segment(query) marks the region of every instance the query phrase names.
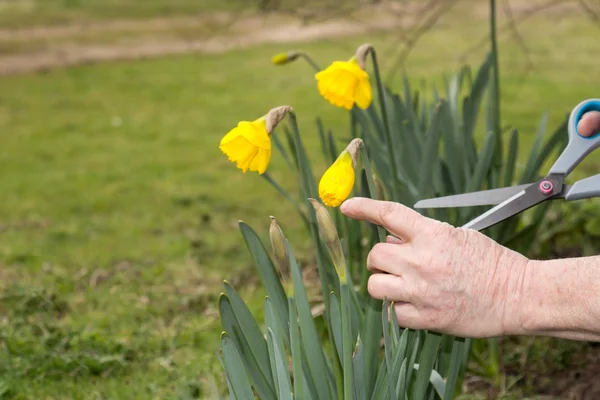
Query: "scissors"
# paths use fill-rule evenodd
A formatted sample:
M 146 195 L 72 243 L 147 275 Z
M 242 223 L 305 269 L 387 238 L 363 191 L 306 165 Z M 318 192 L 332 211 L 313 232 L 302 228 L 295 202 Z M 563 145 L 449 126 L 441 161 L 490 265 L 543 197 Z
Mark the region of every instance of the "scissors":
M 565 184 L 565 179 L 580 162 L 594 150 L 600 146 L 600 131 L 589 137 L 582 137 L 578 132 L 578 124 L 583 115 L 590 111 L 600 111 L 600 99 L 589 99 L 580 103 L 572 110 L 568 122 L 569 142 L 546 176 L 533 183 L 496 189 L 473 192 L 436 198 L 421 200 L 415 204 L 414 208 L 440 208 L 496 205 L 462 227 L 477 230 L 483 230 L 524 211 L 547 200 L 563 199 L 569 201 L 591 198 L 600 196 L 600 174 L 580 180 L 571 185 Z

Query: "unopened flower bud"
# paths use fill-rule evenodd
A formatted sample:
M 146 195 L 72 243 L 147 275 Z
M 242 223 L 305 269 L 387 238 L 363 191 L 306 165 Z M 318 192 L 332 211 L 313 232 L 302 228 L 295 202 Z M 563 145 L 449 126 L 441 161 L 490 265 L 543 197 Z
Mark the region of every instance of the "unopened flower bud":
M 291 51 L 287 52 L 279 53 L 272 57 L 272 63 L 276 65 L 284 65 L 291 62 L 295 61 L 300 55 L 300 53 L 296 51 Z
M 273 252 L 273 256 L 276 263 L 282 279 L 283 281 L 288 275 L 290 266 L 287 240 L 283 232 L 277 222 L 275 217 L 271 216 L 271 221 L 269 233 Z
M 363 142 L 361 138 L 355 138 L 348 145 L 323 175 L 319 183 L 319 195 L 325 205 L 335 207 L 339 206 L 350 194 L 353 188 L 355 181 L 355 169 L 360 148 Z
M 346 263 L 340 240 L 334 223 L 326 208 L 319 202 L 315 199 L 309 198 L 314 208 L 320 233 L 330 254 L 332 260 L 340 281 L 340 283 L 347 283 Z

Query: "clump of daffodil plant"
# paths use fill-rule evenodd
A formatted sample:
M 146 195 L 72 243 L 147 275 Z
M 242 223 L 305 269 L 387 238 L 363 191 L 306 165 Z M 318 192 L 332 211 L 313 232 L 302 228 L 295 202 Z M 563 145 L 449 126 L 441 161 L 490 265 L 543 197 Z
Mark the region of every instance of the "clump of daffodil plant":
M 316 180 L 311 161 L 317 154 L 305 147 L 300 130 L 295 114 L 289 106 L 274 108 L 258 120 L 241 122 L 221 139 L 220 150 L 243 171 L 255 171 L 298 211 L 312 241 L 312 251 L 299 262 L 276 219 L 272 216 L 269 228 L 270 254 L 257 233 L 242 221 L 239 227 L 267 294 L 264 304 L 264 320 L 258 321 L 232 286 L 225 282 L 225 292 L 219 297 L 219 311 L 224 331 L 219 356 L 223 365 L 230 395 L 236 399 L 260 398 L 265 399 L 453 399 L 460 391 L 471 348 L 471 340 L 399 327 L 391 303 L 372 299 L 367 292 L 368 271 L 365 267 L 368 252 L 375 244 L 387 240 L 383 228 L 345 218 L 337 207 L 352 194 L 397 202 L 410 206 L 420 199 L 486 189 L 518 180 L 529 182 L 536 178 L 539 168 L 567 136 L 562 125 L 547 141 L 545 147 L 536 146 L 519 177 L 515 169 L 518 138 L 516 131 L 511 135 L 508 154 L 498 145 L 500 132 L 492 131 L 484 135 L 481 145 L 476 143 L 476 128 L 495 126 L 494 112 L 480 113 L 481 106 L 498 107 L 495 90 L 488 90 L 490 72 L 494 64 L 492 55 L 482 63 L 474 78 L 465 67 L 448 81 L 446 99 L 435 90 L 432 96 L 413 92 L 406 78 L 403 94 L 395 94 L 383 87 L 374 46 L 363 44 L 348 61 L 334 61 L 323 69 L 305 52 L 295 50 L 274 55 L 271 62 L 280 67 L 301 58 L 315 69 L 315 91 L 333 105 L 348 110 L 351 122 L 349 132 L 328 131 L 318 118 L 316 131 L 326 166 L 325 172 Z M 531 220 L 524 221 L 517 217 L 489 233 L 497 241 L 522 252 L 532 243 L 544 220 L 544 213 L 539 211 Z M 267 172 L 273 144 L 291 171 L 290 177 L 299 185 L 299 195 L 292 195 Z M 429 216 L 458 226 L 472 218 L 477 210 L 455 212 L 436 209 L 424 212 Z M 306 282 L 303 271 L 314 266 L 318 274 L 318 282 Z M 307 286 L 319 288 L 319 296 L 309 299 Z M 375 83 L 372 88 L 366 65 L 370 59 Z M 536 143 L 542 143 L 544 130 L 540 129 Z M 481 363 L 482 371 L 498 370 Z M 286 116 L 288 124 L 274 132 Z M 481 113 L 487 119 L 481 123 L 477 120 Z

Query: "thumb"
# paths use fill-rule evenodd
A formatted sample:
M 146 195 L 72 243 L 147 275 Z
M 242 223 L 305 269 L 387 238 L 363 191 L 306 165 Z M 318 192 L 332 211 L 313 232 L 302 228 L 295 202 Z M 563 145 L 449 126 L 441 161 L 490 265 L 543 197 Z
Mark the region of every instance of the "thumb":
M 591 111 L 584 114 L 578 123 L 578 129 L 579 134 L 585 137 L 593 136 L 595 134 L 600 132 L 600 111 Z
M 385 227 L 389 232 L 398 237 L 401 237 L 405 242 L 418 233 L 419 226 L 423 224 L 425 219 L 421 214 L 399 203 L 357 197 L 348 200 L 343 203 L 340 208 L 342 213 L 348 217 L 353 219 L 367 221 L 377 225 Z

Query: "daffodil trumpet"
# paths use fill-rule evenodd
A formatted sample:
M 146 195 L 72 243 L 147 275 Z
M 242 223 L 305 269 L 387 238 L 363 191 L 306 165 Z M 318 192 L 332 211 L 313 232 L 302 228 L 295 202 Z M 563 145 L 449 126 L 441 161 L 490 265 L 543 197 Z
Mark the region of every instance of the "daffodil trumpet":
M 319 92 L 327 101 L 336 106 L 349 110 L 355 105 L 362 109 L 366 109 L 372 104 L 372 89 L 366 69 L 366 58 L 372 48 L 368 43 L 360 46 L 357 50 L 355 55 L 347 61 L 335 61 L 329 66 L 315 75 Z
M 267 114 L 253 121 L 242 121 L 234 128 L 223 137 L 219 145 L 219 149 L 243 172 L 252 171 L 262 174 L 265 172 L 270 162 L 272 146 L 271 141 L 271 135 L 276 126 L 284 119 L 288 112 L 292 112 L 291 106 L 281 106 L 270 110 Z
M 354 138 L 341 153 L 336 160 L 326 171 L 321 178 L 319 184 L 319 196 L 325 205 L 332 207 L 338 207 L 342 202 L 346 200 L 352 191 L 355 181 L 355 170 L 358 157 L 358 153 L 363 142 L 361 138 Z

